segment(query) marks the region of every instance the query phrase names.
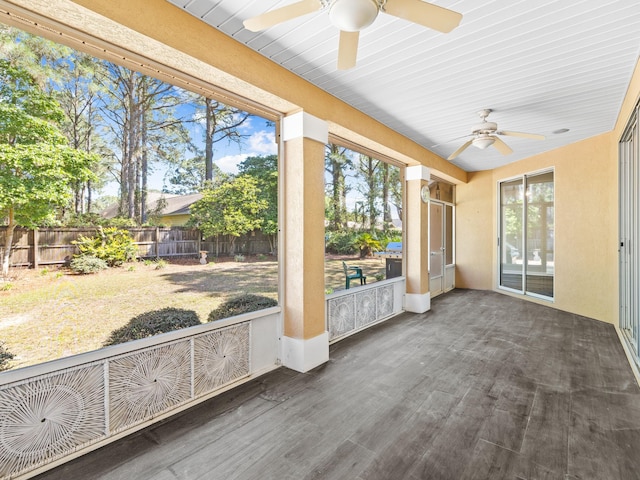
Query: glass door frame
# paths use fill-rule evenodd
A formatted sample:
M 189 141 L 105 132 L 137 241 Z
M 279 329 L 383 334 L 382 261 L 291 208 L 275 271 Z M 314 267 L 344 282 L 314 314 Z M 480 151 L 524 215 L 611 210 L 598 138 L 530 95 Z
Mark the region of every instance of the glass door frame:
M 527 290 L 527 262 L 526 260 L 528 252 L 528 223 L 529 203 L 527 197 L 527 190 L 529 186 L 528 179 L 532 177 L 540 176 L 549 173 L 553 174 L 553 197 L 552 201 L 554 214 L 553 229 L 554 235 L 552 248 L 554 265 L 555 263 L 555 168 L 546 168 L 536 171 L 530 172 L 512 177 L 503 179 L 497 182 L 497 237 L 497 288 L 503 290 L 540 299 L 547 301 L 553 302 L 555 297 L 555 288 L 552 297 Z M 503 225 L 502 184 L 515 181 L 520 180 L 522 187 L 522 229 L 520 234 L 522 239 L 522 252 L 524 257 L 520 271 L 521 279 L 521 288 L 517 289 L 512 287 L 502 285 L 503 266 L 502 261 L 502 242 L 507 240 L 503 238 Z M 555 267 L 553 274 L 555 278 Z
M 455 288 L 455 205 L 450 202 L 431 198 L 429 202 L 429 281 L 429 288 L 432 298 L 442 293 L 445 293 Z M 441 248 L 436 252 L 433 251 L 431 238 L 433 221 L 431 208 L 436 204 L 441 207 L 442 213 L 440 229 L 441 233 Z M 432 258 L 437 255 L 441 256 L 441 270 L 440 275 L 433 277 Z M 432 278 L 440 281 L 440 287 L 434 294 Z M 451 213 L 450 218 L 448 218 L 449 208 Z M 451 264 L 446 260 L 451 259 Z M 450 226 L 447 224 L 450 220 Z M 450 244 L 450 248 L 446 247 Z

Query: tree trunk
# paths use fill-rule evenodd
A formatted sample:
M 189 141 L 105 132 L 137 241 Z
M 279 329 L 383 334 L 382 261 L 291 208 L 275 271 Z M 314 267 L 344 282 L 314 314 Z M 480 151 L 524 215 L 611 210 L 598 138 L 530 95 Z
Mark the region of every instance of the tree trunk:
M 92 185 L 91 180 L 87 180 L 87 201 L 86 212 L 90 214 L 92 209 Z
M 8 223 L 7 228 L 5 232 L 5 240 L 3 257 L 2 268 L 2 274 L 3 278 L 7 278 L 9 274 L 10 259 L 11 253 L 11 249 L 13 240 L 13 236 L 16 226 L 13 208 L 10 208 L 8 216 Z
M 134 78 L 135 72 L 132 71 L 128 79 L 129 99 L 129 123 L 128 142 L 129 146 L 128 157 L 128 176 L 127 181 L 128 185 L 127 208 L 127 214 L 128 218 L 134 218 L 136 211 L 135 204 L 136 198 L 137 154 L 137 148 L 138 144 L 137 137 L 138 107 L 136 99 L 135 82 Z
M 390 195 L 389 183 L 390 179 L 390 173 L 389 164 L 382 162 L 382 190 L 383 212 L 383 221 L 384 229 L 387 230 L 392 224 L 392 219 L 390 207 L 389 203 Z
M 236 237 L 232 235 L 229 235 L 229 255 L 232 256 L 235 254 L 235 243 Z
M 146 224 L 148 215 L 147 210 L 148 175 L 147 131 L 147 120 L 146 113 L 141 114 L 141 180 L 140 205 L 140 224 Z
M 205 137 L 205 181 L 213 181 L 213 137 L 215 129 L 213 100 L 209 98 L 205 98 L 205 105 L 206 128 Z

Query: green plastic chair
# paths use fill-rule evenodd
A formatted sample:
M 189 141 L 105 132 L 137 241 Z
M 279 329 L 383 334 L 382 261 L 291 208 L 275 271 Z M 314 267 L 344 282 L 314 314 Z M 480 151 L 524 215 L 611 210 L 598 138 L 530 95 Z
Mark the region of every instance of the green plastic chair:
M 354 266 L 350 267 L 344 261 L 342 261 L 346 279 L 345 282 L 346 289 L 349 289 L 351 280 L 355 280 L 359 279 L 361 285 L 366 285 L 366 276 L 364 276 L 361 267 Z M 350 273 L 351 270 L 355 273 Z

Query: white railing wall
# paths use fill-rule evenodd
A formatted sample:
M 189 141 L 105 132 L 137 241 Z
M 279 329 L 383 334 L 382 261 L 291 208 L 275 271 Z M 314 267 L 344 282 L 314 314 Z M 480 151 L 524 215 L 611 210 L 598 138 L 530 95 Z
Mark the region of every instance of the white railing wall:
M 0 479 L 28 478 L 113 441 L 212 397 L 232 387 L 278 367 L 279 351 L 280 307 L 276 307 L 190 328 L 0 374 Z
M 370 285 L 358 286 L 346 290 L 342 290 L 326 296 L 326 320 L 330 343 L 332 343 L 375 324 L 392 317 L 403 311 L 403 299 L 405 291 L 405 277 L 399 277 L 381 281 Z

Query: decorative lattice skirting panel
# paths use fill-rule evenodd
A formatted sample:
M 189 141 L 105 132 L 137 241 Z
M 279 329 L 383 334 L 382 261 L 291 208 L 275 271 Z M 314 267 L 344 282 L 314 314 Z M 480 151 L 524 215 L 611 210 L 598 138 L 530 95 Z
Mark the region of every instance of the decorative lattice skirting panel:
M 390 316 L 397 310 L 394 300 L 394 283 L 373 288 L 354 288 L 352 293 L 328 299 L 327 304 L 327 321 L 330 341 L 365 327 L 370 324 Z
M 355 330 L 355 314 L 356 310 L 355 303 L 356 294 L 352 295 L 348 295 L 328 300 L 328 327 L 330 340 L 343 335 L 351 331 Z
M 151 418 L 190 399 L 191 395 L 191 369 L 190 340 L 153 348 L 109 361 L 110 431 L 116 432 Z
M 37 377 L 28 381 L 3 387 L 0 391 L 0 478 L 11 478 L 24 471 L 28 471 L 71 453 L 79 448 L 94 442 L 106 436 L 104 401 L 105 390 L 103 365 L 92 365 L 42 377 Z
M 197 403 L 197 399 L 252 374 L 251 336 L 252 320 L 178 338 L 172 341 L 109 356 L 107 350 L 103 358 L 96 360 L 94 352 L 85 355 L 92 359 L 82 363 L 82 356 L 57 361 L 64 366 L 47 374 L 19 380 L 0 386 L 0 480 L 5 480 L 29 473 L 86 447 L 107 442 L 117 433 L 139 429 L 147 422 L 178 408 Z M 263 347 L 255 368 L 263 369 L 273 364 L 265 365 L 266 358 L 276 358 L 277 351 L 265 356 Z M 279 316 L 271 316 L 269 321 L 276 323 Z
M 392 285 L 387 285 L 376 289 L 377 297 L 377 318 L 384 318 L 390 315 L 394 312 L 394 290 Z
M 243 323 L 194 338 L 194 392 L 196 396 L 201 396 L 229 383 L 248 375 L 250 371 L 250 323 Z

